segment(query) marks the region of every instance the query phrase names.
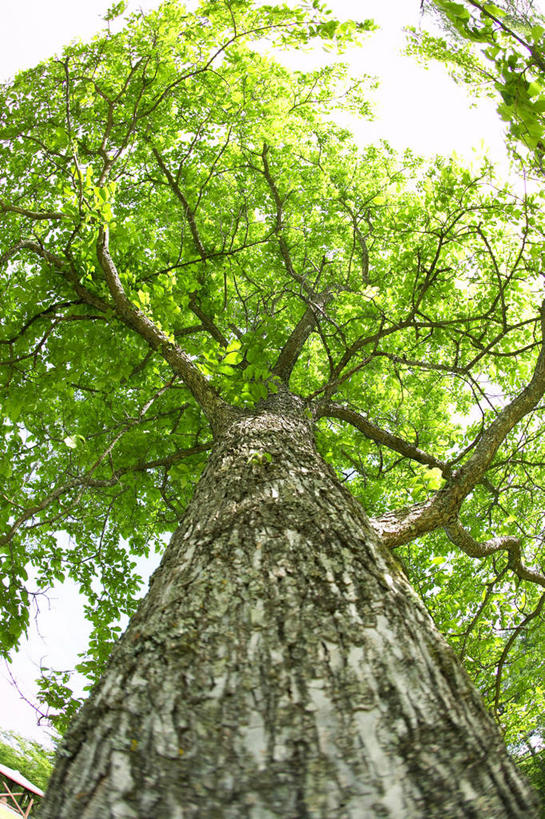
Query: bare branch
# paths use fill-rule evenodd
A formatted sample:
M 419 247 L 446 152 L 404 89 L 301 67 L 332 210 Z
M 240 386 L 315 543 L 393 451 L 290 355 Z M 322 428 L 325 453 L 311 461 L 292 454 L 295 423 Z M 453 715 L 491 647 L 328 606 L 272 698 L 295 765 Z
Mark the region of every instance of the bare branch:
M 415 368 L 430 371 L 442 372 L 448 375 L 466 375 L 469 367 L 461 367 L 454 364 L 450 365 L 409 358 L 404 355 L 400 356 L 386 351 L 377 350 L 372 353 L 373 357 L 384 357 L 397 364 L 410 368 Z
M 336 386 L 341 383 L 341 373 L 357 352 L 369 344 L 376 344 L 382 338 L 416 325 L 413 322 L 414 316 L 412 312 L 407 318 L 385 329 L 382 323 L 379 330 L 371 335 L 366 337 L 361 337 L 354 341 L 345 352 L 336 366 L 334 372 L 334 378 L 328 386 Z
M 37 725 L 41 725 L 41 720 L 49 721 L 49 710 L 47 713 L 42 711 L 33 701 L 26 697 L 19 685 L 11 669 L 7 659 L 4 659 L 5 670 L 9 677 L 11 685 L 13 686 L 18 695 L 18 697 L 31 707 L 38 717 L 37 721 Z

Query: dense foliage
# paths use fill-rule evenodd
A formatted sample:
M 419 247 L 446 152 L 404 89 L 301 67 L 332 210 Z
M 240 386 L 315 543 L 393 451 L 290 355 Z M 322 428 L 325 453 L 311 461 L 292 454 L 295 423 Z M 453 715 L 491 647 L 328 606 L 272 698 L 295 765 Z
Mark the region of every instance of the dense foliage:
M 533 159 L 534 170 L 543 171 L 543 157 L 545 150 L 545 17 L 533 8 L 533 3 L 522 0 L 506 0 L 498 4 L 470 0 L 460 3 L 449 0 L 426 0 L 423 6 L 439 15 L 448 36 L 439 38 L 423 31 L 418 38 L 420 53 L 440 60 L 450 67 L 455 77 L 464 81 L 474 92 L 489 93 L 498 98 L 498 114 L 507 125 L 512 151 L 517 154 L 521 149 L 525 160 Z
M 426 162 L 410 153 L 397 157 L 386 143 L 358 150 L 350 134 L 328 116 L 335 107 L 368 114 L 368 80 L 354 82 L 341 64 L 305 73 L 286 71 L 265 46 L 299 47 L 317 37 L 339 48 L 372 25 L 337 23 L 316 2 L 296 10 L 227 0 L 203 3 L 194 14 L 172 1 L 147 16 L 135 14 L 121 33 L 108 33 L 21 74 L 1 90 L 0 117 L 0 256 L 3 300 L 1 382 L 3 414 L 1 545 L 4 581 L 0 586 L 3 651 L 10 651 L 27 627 L 32 584 L 41 589 L 70 575 L 88 597 L 87 615 L 94 627 L 89 653 L 79 667 L 94 678 L 108 654 L 120 614 L 133 612 L 139 585 L 133 557 L 161 547 L 190 497 L 211 445 L 210 408 L 220 401 L 251 408 L 287 382 L 319 421 L 318 447 L 368 511 L 385 543 L 397 549 L 412 580 L 514 743 L 542 726 L 545 692 L 539 681 L 543 671 L 543 465 L 545 458 L 543 427 L 542 278 L 545 222 L 542 191 L 525 192 L 499 181 L 488 163 L 474 174 L 449 157 Z M 67 701 L 69 680 L 53 675 L 43 693 L 55 706 Z

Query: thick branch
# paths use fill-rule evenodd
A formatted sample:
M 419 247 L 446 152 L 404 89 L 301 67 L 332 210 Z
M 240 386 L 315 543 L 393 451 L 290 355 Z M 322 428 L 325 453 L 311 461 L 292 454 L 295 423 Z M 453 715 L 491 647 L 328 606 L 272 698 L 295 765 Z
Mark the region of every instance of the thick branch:
M 439 468 L 446 479 L 452 475 L 452 471 L 448 464 L 401 438 L 379 427 L 357 412 L 348 408 L 330 401 L 322 401 L 317 404 L 314 411 L 316 419 L 323 417 L 337 418 L 350 424 L 360 431 L 368 438 L 393 450 L 406 457 L 433 468 Z
M 16 254 L 19 250 L 24 249 L 30 250 L 55 267 L 72 286 L 82 301 L 90 305 L 101 312 L 105 313 L 112 308 L 107 302 L 94 294 L 81 284 L 75 272 L 68 261 L 47 250 L 44 246 L 37 242 L 30 240 L 22 240 L 5 252 L 0 258 L 0 266 Z
M 190 294 L 189 307 L 196 317 L 201 320 L 203 328 L 208 331 L 213 338 L 223 347 L 228 347 L 229 341 L 208 315 L 204 312 L 199 304 L 198 304 L 195 293 Z
M 276 375 L 287 385 L 294 367 L 308 338 L 318 323 L 317 313 L 322 311 L 325 305 L 332 297 L 328 294 L 322 294 L 309 302 L 306 310 L 286 341 L 271 372 Z
M 288 384 L 291 374 L 306 341 L 316 325 L 316 317 L 313 309 L 309 305 L 303 315 L 286 341 L 271 372 L 276 375 L 286 384 Z
M 57 212 L 36 212 L 7 203 L 4 199 L 0 199 L 0 212 L 13 212 L 27 217 L 35 221 L 44 220 L 59 220 L 67 217 L 64 214 Z
M 545 588 L 545 575 L 527 567 L 523 564 L 520 547 L 520 538 L 512 536 L 505 536 L 495 537 L 483 542 L 476 541 L 457 519 L 449 521 L 443 528 L 451 542 L 471 557 L 485 557 L 502 550 L 509 552 L 509 567 L 516 573 L 519 578 L 538 584 Z
M 417 537 L 446 524 L 456 517 L 463 501 L 477 484 L 481 482 L 498 449 L 514 426 L 535 407 L 545 392 L 545 348 L 543 344 L 545 333 L 545 301 L 540 307 L 540 319 L 542 340 L 532 379 L 513 401 L 506 406 L 483 433 L 473 449 L 472 455 L 462 467 L 452 474 L 446 487 L 433 494 L 426 502 L 404 509 L 396 510 L 371 521 L 385 544 L 391 547 L 402 545 Z
M 537 359 L 533 375 L 529 383 L 510 404 L 503 409 L 489 427 L 485 430 L 475 448 L 471 457 L 467 462 L 456 474 L 454 480 L 457 484 L 464 497 L 474 488 L 490 465 L 499 447 L 509 433 L 520 420 L 535 407 L 545 392 L 545 300 L 540 308 L 541 349 Z
M 107 229 L 101 229 L 97 243 L 97 254 L 116 308 L 118 317 L 129 327 L 139 333 L 152 348 L 159 351 L 172 368 L 175 373 L 181 377 L 206 415 L 213 429 L 220 426 L 228 406 L 218 395 L 191 360 L 188 355 L 161 330 L 139 309 L 132 304 L 125 293 L 119 275 L 109 251 L 108 236 Z

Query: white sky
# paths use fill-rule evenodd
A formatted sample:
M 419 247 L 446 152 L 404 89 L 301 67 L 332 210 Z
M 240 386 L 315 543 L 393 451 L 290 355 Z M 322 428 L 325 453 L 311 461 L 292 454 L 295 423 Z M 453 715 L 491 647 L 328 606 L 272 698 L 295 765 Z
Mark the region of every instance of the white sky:
M 485 100 L 472 109 L 464 91 L 456 86 L 438 66 L 427 70 L 399 54 L 404 42 L 403 25 L 419 23 L 419 0 L 329 0 L 329 5 L 338 16 L 373 17 L 383 29 L 371 35 L 366 46 L 350 53 L 349 57 L 355 71 L 377 74 L 381 79 L 381 86 L 375 97 L 377 119 L 358 127 L 358 139 L 368 143 L 384 137 L 397 149 L 409 147 L 420 153 L 449 153 L 455 150 L 469 160 L 484 151 L 499 163 L 505 158 L 501 125 L 491 101 Z M 73 39 L 87 39 L 102 28 L 101 17 L 113 0 L 2 0 L 0 12 L 0 81 L 6 80 L 16 72 L 52 55 Z M 11 668 L 23 693 L 31 700 L 35 691 L 34 680 L 41 664 L 59 669 L 74 667 L 78 651 L 83 651 L 88 630 L 82 617 L 82 605 L 74 584 L 66 584 L 49 593 L 49 602 L 43 600 L 37 628 L 32 626 L 30 638 L 18 654 Z M 36 716 L 11 685 L 0 662 L 0 726 L 46 742 L 46 730 L 36 726 Z M 157 1 L 132 2 L 130 9 L 155 7 Z M 305 67 L 298 57 L 292 67 Z

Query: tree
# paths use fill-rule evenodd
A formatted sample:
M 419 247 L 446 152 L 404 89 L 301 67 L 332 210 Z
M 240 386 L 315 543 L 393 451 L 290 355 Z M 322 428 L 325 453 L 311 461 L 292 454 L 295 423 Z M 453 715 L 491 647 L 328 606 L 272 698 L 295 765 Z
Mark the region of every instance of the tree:
M 542 523 L 536 507 L 505 509 L 504 491 L 519 468 L 520 449 L 539 460 L 545 371 L 545 306 L 539 293 L 543 223 L 541 194 L 519 195 L 496 182 L 490 166 L 474 177 L 451 158 L 426 164 L 411 154 L 397 158 L 387 145 L 358 150 L 349 134 L 323 115 L 336 107 L 367 113 L 366 82 L 351 83 L 342 66 L 291 74 L 264 52 L 264 41 L 292 47 L 316 38 L 341 47 L 372 25 L 337 22 L 317 3 L 298 9 L 205 1 L 193 14 L 171 1 L 149 16 L 134 15 L 120 34 L 109 33 L 20 75 L 1 91 L 2 216 L 4 457 L 3 641 L 12 646 L 28 623 L 27 565 L 30 561 L 42 585 L 70 574 L 87 593 L 94 636 L 84 669 L 101 678 L 65 735 L 41 817 L 254 816 L 533 816 L 537 807 L 481 700 L 390 550 L 402 550 L 425 600 L 455 575 L 468 639 L 490 602 L 501 603 L 495 640 L 511 641 L 521 595 L 540 610 L 545 578 L 538 567 Z M 126 632 L 109 654 L 120 612 L 133 612 L 137 580 L 131 560 L 174 530 L 164 558 Z
M 519 765 L 538 792 L 542 797 L 542 801 L 545 793 L 545 752 L 542 748 L 539 752 L 528 742 L 526 755 L 519 761 Z M 541 815 L 543 817 L 543 807 Z

